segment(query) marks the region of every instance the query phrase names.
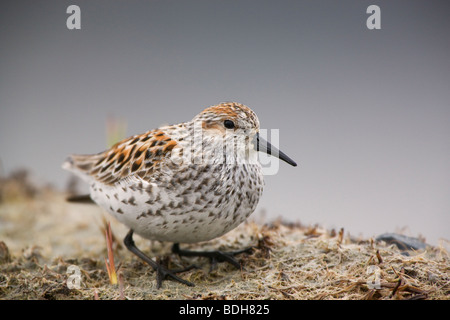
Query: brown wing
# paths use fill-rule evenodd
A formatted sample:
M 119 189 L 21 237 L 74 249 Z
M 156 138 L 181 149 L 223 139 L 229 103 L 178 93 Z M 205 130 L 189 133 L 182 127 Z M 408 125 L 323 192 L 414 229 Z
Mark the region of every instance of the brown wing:
M 119 142 L 109 149 L 101 153 L 93 155 L 72 155 L 66 163 L 65 167 L 97 181 L 108 185 L 112 185 L 128 177 L 137 175 L 143 178 L 150 177 L 155 169 L 162 161 L 168 157 L 173 148 L 177 146 L 177 142 L 160 130 L 153 130 L 140 135 L 136 135 Z

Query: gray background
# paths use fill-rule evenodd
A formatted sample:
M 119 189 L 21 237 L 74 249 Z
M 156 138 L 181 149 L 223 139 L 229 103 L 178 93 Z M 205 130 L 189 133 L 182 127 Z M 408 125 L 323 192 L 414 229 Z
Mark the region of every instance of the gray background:
M 410 236 L 424 235 L 428 242 L 436 244 L 439 238 L 450 238 L 450 74 L 449 5 L 447 1 L 249 1 L 2 1 L 0 5 L 0 170 L 4 175 L 19 167 L 29 168 L 38 181 L 49 182 L 63 190 L 70 175 L 59 168 L 68 153 L 97 153 L 106 147 L 105 131 L 106 119 L 111 116 L 127 119 L 127 135 L 137 134 L 167 123 L 177 123 L 192 119 L 203 108 L 224 101 L 238 101 L 251 107 L 259 116 L 262 128 L 280 130 L 280 148 L 300 164 L 296 169 L 282 163 L 277 175 L 266 177 L 265 193 L 256 212 L 265 210 L 267 219 L 277 217 L 336 228 L 344 227 L 350 234 L 370 236 L 402 229 Z M 81 30 L 68 30 L 66 9 L 72 3 L 81 7 Z M 381 7 L 381 30 L 368 30 L 366 9 L 372 3 Z

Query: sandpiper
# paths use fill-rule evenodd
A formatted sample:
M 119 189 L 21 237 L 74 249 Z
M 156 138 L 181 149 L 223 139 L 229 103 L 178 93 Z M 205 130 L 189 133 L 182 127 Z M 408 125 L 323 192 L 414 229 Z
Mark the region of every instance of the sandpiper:
M 137 248 L 132 237 L 134 233 L 148 239 L 173 242 L 172 251 L 180 255 L 208 257 L 216 261 L 227 261 L 235 266 L 241 267 L 234 255 L 250 251 L 246 249 L 228 253 L 217 251 L 190 251 L 180 249 L 179 243 L 191 243 L 210 240 L 223 235 L 244 222 L 255 209 L 262 194 L 264 183 L 262 169 L 257 156 L 258 151 L 273 155 L 293 166 L 297 165 L 293 160 L 259 136 L 260 125 L 256 114 L 248 107 L 240 103 L 228 102 L 206 108 L 190 121 L 174 125 L 166 126 L 127 138 L 101 153 L 90 155 L 70 155 L 62 167 L 73 172 L 90 184 L 90 198 L 130 229 L 124 241 L 126 247 L 149 264 L 157 273 L 157 287 L 161 286 L 163 279 L 169 278 L 190 286 L 194 285 L 175 274 L 184 270 L 170 270 L 154 261 Z

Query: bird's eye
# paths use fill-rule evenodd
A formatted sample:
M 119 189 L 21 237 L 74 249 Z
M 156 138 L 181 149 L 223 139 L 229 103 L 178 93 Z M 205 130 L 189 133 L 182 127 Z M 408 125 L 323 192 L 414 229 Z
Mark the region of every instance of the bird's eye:
M 228 129 L 233 129 L 235 126 L 234 122 L 230 120 L 225 120 L 224 122 L 224 126 Z

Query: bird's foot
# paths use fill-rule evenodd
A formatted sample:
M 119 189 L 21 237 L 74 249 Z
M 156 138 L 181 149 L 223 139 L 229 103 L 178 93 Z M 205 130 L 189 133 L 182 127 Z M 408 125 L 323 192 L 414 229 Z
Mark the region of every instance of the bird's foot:
M 227 262 L 239 269 L 242 268 L 241 264 L 234 256 L 244 253 L 248 253 L 249 254 L 253 252 L 254 247 L 250 247 L 240 250 L 228 252 L 218 251 L 220 250 L 214 251 L 195 251 L 180 249 L 179 244 L 175 243 L 172 248 L 172 252 L 181 256 L 195 256 L 206 257 L 210 259 L 211 264 L 210 271 L 216 268 L 218 262 Z
M 158 264 L 158 266 L 156 270 L 157 275 L 156 273 L 157 289 L 161 288 L 162 284 L 163 281 L 170 278 L 171 279 L 186 285 L 189 286 L 195 286 L 194 284 L 177 276 L 176 274 L 188 271 L 198 267 L 195 265 L 191 265 L 185 268 L 177 269 L 168 269 L 166 265 L 164 265 L 160 260 Z
M 130 230 L 124 240 L 124 243 L 128 250 L 132 252 L 152 267 L 156 271 L 157 289 L 161 288 L 163 280 L 170 279 L 179 282 L 188 286 L 194 286 L 194 284 L 177 276 L 176 274 L 190 270 L 197 267 L 194 264 L 186 268 L 180 269 L 174 269 L 170 270 L 165 266 L 152 260 L 151 258 L 146 255 L 138 248 L 136 246 L 132 237 L 133 235 L 133 230 Z

